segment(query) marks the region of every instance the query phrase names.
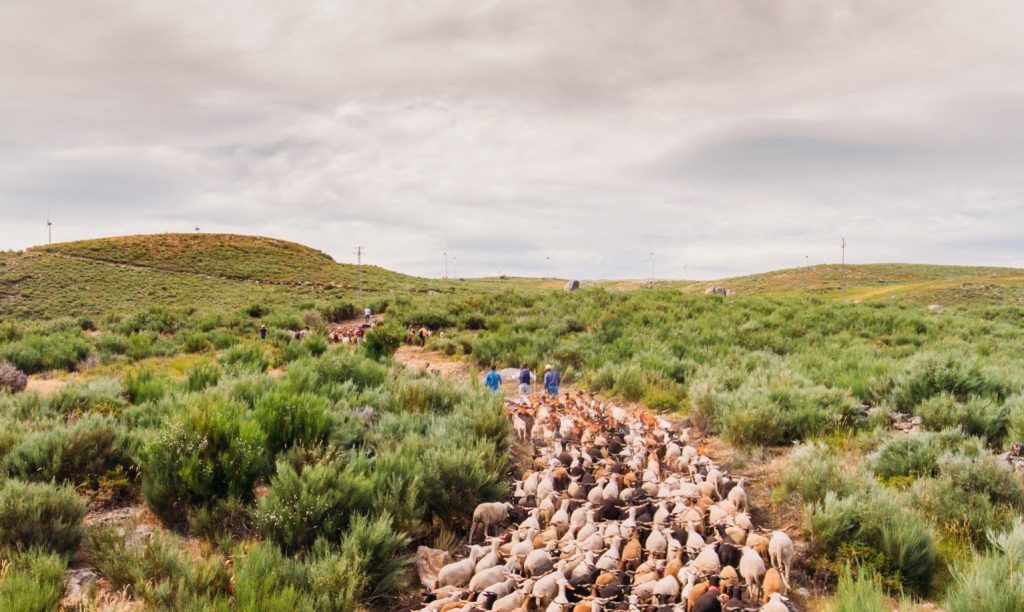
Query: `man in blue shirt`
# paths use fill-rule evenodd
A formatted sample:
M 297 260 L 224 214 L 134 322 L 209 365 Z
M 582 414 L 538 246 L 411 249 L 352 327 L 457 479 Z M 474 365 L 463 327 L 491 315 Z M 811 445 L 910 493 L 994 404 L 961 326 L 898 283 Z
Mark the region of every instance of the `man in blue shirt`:
M 485 385 L 495 394 L 499 393 L 502 377 L 496 370 L 496 366 L 491 365 L 490 369 L 485 378 Z
M 532 374 L 527 364 L 524 363 L 519 375 L 519 380 L 520 386 L 519 388 L 521 396 L 525 397 L 529 394 L 532 381 Z
M 545 365 L 544 386 L 546 391 L 549 396 L 557 396 L 560 383 L 560 374 L 550 365 Z

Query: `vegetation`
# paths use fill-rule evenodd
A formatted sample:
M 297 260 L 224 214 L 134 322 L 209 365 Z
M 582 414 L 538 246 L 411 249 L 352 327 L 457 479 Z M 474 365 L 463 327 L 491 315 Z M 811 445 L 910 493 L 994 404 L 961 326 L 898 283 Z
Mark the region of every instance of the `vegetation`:
M 1024 485 L 995 455 L 1024 438 L 1024 280 L 1018 270 L 893 265 L 849 267 L 846 297 L 863 303 L 838 302 L 838 270 L 830 265 L 722 281 L 739 293 L 727 299 L 702 295 L 703 283 L 600 284 L 565 294 L 558 283 L 510 279 L 430 282 L 367 267 L 361 301 L 355 295 L 358 271 L 316 251 L 281 241 L 219 235 L 165 235 L 69 243 L 0 256 L 0 363 L 0 426 L 0 551 L 10 567 L 0 582 L 0 608 L 50 609 L 61 590 L 59 576 L 73 555 L 89 560 L 112 586 L 151 607 L 164 609 L 341 610 L 390 607 L 410 579 L 409 552 L 443 532 L 456 541 L 465 532 L 475 504 L 507 495 L 509 423 L 496 399 L 476 387 L 404 370 L 391 359 L 410 324 L 434 329 L 428 348 L 481 365 L 555 364 L 569 383 L 686 416 L 699 428 L 741 447 L 794 446 L 780 483 L 779 501 L 802 507 L 811 567 L 839 580 L 834 609 L 876 609 L 881 597 L 904 593 L 946 601 L 948 610 L 1020 608 L 1019 584 L 996 577 L 1020 574 L 1016 520 L 1024 510 Z M 82 528 L 86 500 L 92 507 L 143 502 L 163 523 L 156 537 L 136 542 L 131 525 Z M 365 303 L 388 318 L 365 337 L 362 348 L 328 345 L 329 325 L 354 319 Z M 920 418 L 923 432 L 908 435 L 889 432 L 887 418 L 896 411 Z M 50 393 L 21 392 L 22 372 L 60 381 Z M 293 332 L 308 327 L 313 332 L 300 342 Z M 269 328 L 266 341 L 255 337 L 261 323 Z M 934 301 L 947 306 L 940 312 L 922 307 Z

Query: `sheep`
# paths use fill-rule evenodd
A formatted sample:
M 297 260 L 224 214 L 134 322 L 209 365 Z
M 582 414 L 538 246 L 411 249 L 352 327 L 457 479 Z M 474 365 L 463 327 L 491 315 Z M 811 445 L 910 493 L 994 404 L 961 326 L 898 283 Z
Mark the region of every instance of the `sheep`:
M 746 583 L 747 591 L 756 602 L 760 591 L 760 584 L 765 574 L 766 570 L 764 562 L 760 555 L 754 549 L 744 546 L 739 565 L 739 573 Z
M 678 597 L 680 590 L 680 585 L 676 577 L 671 575 L 668 575 L 658 580 L 654 587 L 653 592 L 654 597 L 658 600 L 659 604 L 664 605 L 670 601 L 674 601 Z
M 795 550 L 794 545 L 790 537 L 784 531 L 774 531 L 768 544 L 768 552 L 771 564 L 781 572 L 787 588 L 789 587 L 789 581 L 791 565 L 795 554 Z
M 735 487 L 728 492 L 727 500 L 738 510 L 740 509 L 747 510 L 748 506 L 747 494 L 744 488 L 746 481 L 746 477 L 741 477 Z
M 471 546 L 469 556 L 462 560 L 451 563 L 442 567 L 438 574 L 435 590 L 448 585 L 459 587 L 463 587 L 467 585 L 473 576 L 476 563 L 483 553 L 483 549 L 478 546 Z
M 490 535 L 489 531 L 492 526 L 497 526 L 506 520 L 513 505 L 506 502 L 496 502 L 486 503 L 478 504 L 473 513 L 471 529 L 469 536 L 469 542 L 472 543 L 475 529 L 479 524 L 482 528 L 485 539 Z
M 766 604 L 760 608 L 760 612 L 790 612 L 790 608 L 785 604 L 786 598 L 779 593 L 774 593 Z
M 766 603 L 771 595 L 775 593 L 787 594 L 787 586 L 779 570 L 774 567 L 770 567 L 765 573 L 762 585 L 762 601 Z

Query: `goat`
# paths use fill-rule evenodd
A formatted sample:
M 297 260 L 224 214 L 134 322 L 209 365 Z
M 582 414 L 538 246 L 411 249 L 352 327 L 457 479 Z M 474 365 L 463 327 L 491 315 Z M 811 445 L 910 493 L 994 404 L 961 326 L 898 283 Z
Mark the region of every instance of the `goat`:
M 768 552 L 771 564 L 781 572 L 787 588 L 789 587 L 789 581 L 791 565 L 795 554 L 795 550 L 794 545 L 790 537 L 784 531 L 774 531 L 768 544 Z
M 503 522 L 508 518 L 510 510 L 513 508 L 512 504 L 505 502 L 486 502 L 478 505 L 474 510 L 470 534 L 469 535 L 469 542 L 472 542 L 475 529 L 479 524 L 482 528 L 485 539 L 489 534 L 491 526 L 496 526 Z

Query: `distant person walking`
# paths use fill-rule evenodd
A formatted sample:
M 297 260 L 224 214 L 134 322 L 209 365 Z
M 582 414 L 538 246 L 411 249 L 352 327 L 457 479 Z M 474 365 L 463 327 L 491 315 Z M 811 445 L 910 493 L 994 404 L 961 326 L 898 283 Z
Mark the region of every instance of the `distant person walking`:
M 557 396 L 561 380 L 558 371 L 554 369 L 551 365 L 545 365 L 544 385 L 547 395 L 552 396 Z
M 496 367 L 492 364 L 488 373 L 485 378 L 485 385 L 495 394 L 499 393 L 502 380 L 501 375 L 496 371 Z
M 356 346 L 360 348 L 363 338 L 364 334 L 364 330 L 361 326 L 355 331 L 355 336 Z
M 525 398 L 529 393 L 531 388 L 532 378 L 532 373 L 527 364 L 523 364 L 519 376 L 519 386 L 520 394 Z
M 268 330 L 265 324 L 264 324 L 259 327 L 258 331 L 258 335 L 260 339 L 261 340 L 265 340 L 267 337 Z
M 369 308 L 368 306 L 364 308 L 364 318 L 366 323 L 370 322 L 372 312 L 370 306 Z

